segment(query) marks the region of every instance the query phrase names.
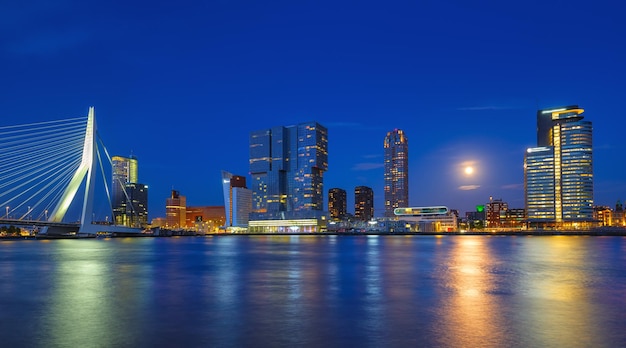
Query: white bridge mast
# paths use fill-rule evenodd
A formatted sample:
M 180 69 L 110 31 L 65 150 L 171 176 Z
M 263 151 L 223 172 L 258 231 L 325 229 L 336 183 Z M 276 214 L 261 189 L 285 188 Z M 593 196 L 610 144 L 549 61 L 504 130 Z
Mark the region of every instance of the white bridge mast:
M 89 230 L 88 226 L 92 223 L 91 218 L 93 210 L 93 197 L 95 184 L 95 180 L 92 176 L 96 169 L 96 163 L 93 159 L 97 156 L 96 139 L 96 127 L 94 107 L 90 106 L 87 121 L 81 162 L 78 168 L 53 211 L 48 220 L 50 222 L 62 222 L 63 219 L 78 190 L 85 176 L 87 177 L 85 193 L 83 203 L 79 232 Z

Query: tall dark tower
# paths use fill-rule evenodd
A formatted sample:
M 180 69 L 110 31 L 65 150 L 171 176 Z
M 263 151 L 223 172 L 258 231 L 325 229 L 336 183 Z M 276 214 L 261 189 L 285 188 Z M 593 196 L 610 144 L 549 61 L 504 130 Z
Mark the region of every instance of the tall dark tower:
M 359 186 L 355 188 L 355 218 L 363 221 L 367 221 L 371 220 L 374 216 L 374 200 L 373 191 L 370 187 L 364 186 Z
M 396 129 L 387 133 L 384 142 L 384 185 L 385 217 L 394 217 L 394 208 L 408 207 L 409 202 L 408 167 L 408 139 L 402 130 Z
M 342 219 L 346 215 L 347 211 L 347 196 L 346 191 L 340 188 L 331 188 L 328 193 L 328 209 L 331 219 Z

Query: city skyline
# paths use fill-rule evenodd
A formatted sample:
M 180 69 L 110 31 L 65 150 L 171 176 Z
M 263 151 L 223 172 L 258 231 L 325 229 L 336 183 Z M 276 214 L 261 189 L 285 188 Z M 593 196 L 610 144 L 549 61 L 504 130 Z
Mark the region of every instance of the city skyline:
M 351 192 L 359 185 L 373 188 L 377 216 L 383 215 L 383 143 L 385 133 L 394 128 L 403 129 L 410 139 L 410 206 L 444 205 L 464 212 L 492 197 L 505 200 L 511 208 L 523 208 L 523 152 L 535 144 L 536 110 L 572 104 L 580 105 L 594 125 L 594 204 L 613 206 L 618 199 L 626 200 L 625 165 L 614 159 L 621 158 L 624 120 L 621 116 L 621 101 L 626 92 L 624 83 L 626 50 L 620 42 L 626 33 L 618 14 L 623 5 L 615 2 L 526 2 L 519 4 L 446 2 L 427 4 L 393 3 L 389 4 L 332 2 L 263 5 L 245 2 L 206 4 L 192 1 L 175 9 L 163 4 L 142 5 L 88 4 L 70 1 L 57 4 L 9 4 L 3 14 L 2 29 L 13 34 L 0 43 L 4 83 L 0 88 L 0 115 L 3 126 L 83 116 L 90 105 L 97 107 L 99 132 L 112 155 L 135 155 L 141 163 L 141 182 L 150 186 L 150 218 L 165 216 L 164 203 L 173 188 L 180 191 L 192 205 L 224 205 L 220 179 L 221 170 L 248 176 L 248 133 L 278 124 L 288 125 L 315 120 L 329 129 L 328 171 L 324 173 L 324 192 L 335 187 Z M 579 18 L 582 12 L 585 20 L 572 26 L 555 19 Z M 476 169 L 472 177 L 465 176 L 461 169 L 470 164 Z M 348 195 L 348 207 L 353 207 L 353 195 Z

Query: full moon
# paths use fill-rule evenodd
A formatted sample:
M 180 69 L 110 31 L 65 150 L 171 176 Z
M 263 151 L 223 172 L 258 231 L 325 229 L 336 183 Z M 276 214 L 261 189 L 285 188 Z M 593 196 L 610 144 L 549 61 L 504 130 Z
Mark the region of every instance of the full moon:
M 465 167 L 464 171 L 466 175 L 471 175 L 474 171 L 473 167 L 469 166 Z

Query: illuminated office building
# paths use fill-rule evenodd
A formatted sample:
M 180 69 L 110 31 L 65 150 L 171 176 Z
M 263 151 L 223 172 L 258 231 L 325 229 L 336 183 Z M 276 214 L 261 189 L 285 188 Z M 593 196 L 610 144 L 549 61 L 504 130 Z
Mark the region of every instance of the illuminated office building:
M 114 156 L 111 158 L 112 164 L 112 175 L 111 200 L 113 215 L 113 222 L 117 225 L 136 227 L 146 226 L 148 217 L 148 186 L 143 184 L 138 183 L 138 163 L 136 157 L 132 156 L 130 157 Z
M 364 186 L 359 186 L 355 188 L 355 218 L 359 220 L 366 221 L 371 220 L 374 216 L 374 198 L 373 191 L 370 187 Z
M 347 210 L 347 196 L 346 191 L 340 188 L 331 188 L 328 193 L 328 211 L 331 219 L 335 219 L 336 220 L 341 219 L 346 216 Z
M 176 190 L 172 190 L 171 195 L 166 201 L 166 227 L 168 228 L 179 229 L 186 228 L 187 223 L 186 210 L 187 210 L 186 203 L 186 197 L 180 194 L 180 192 Z
M 242 176 L 232 174 L 226 171 L 222 171 L 222 182 L 225 206 L 224 205 L 225 215 L 225 225 L 226 229 L 233 228 L 247 228 L 252 205 L 252 191 L 246 187 L 246 178 Z
M 528 221 L 531 227 L 580 228 L 589 227 L 593 220 L 592 123 L 583 119 L 584 110 L 575 105 L 560 108 L 541 110 L 537 111 L 537 147 L 527 149 L 524 162 L 525 201 Z
M 316 122 L 309 122 L 287 127 L 280 126 L 252 132 L 250 136 L 250 174 L 252 178 L 252 207 L 251 220 L 266 220 L 263 225 L 267 225 L 267 220 L 315 219 L 325 219 L 324 207 L 323 174 L 327 169 L 327 142 L 327 129 Z M 301 229 L 300 225 L 292 224 L 292 231 L 309 231 L 317 229 L 308 224 Z M 279 228 L 270 230 L 282 231 L 284 222 L 277 222 Z M 250 222 L 249 226 L 253 231 L 260 224 Z
M 128 202 L 131 204 L 125 204 L 125 212 L 122 225 L 134 227 L 145 227 L 148 223 L 148 186 L 140 183 L 126 183 L 125 188 L 128 198 Z
M 397 208 L 407 207 L 409 202 L 408 167 L 408 139 L 402 130 L 396 129 L 387 133 L 384 142 L 384 190 L 385 212 L 385 217 L 394 217 L 394 209 Z

